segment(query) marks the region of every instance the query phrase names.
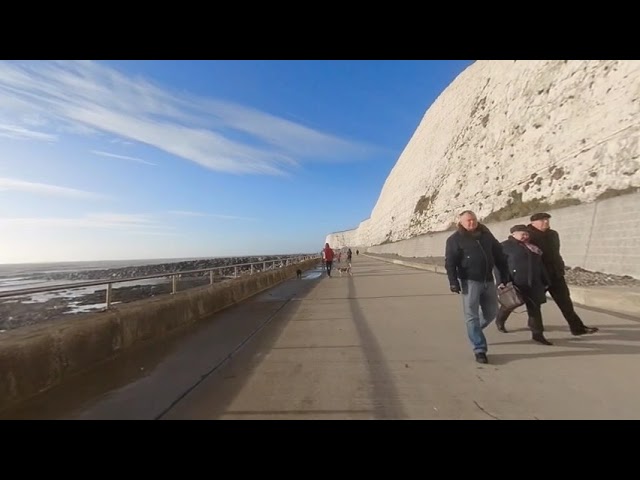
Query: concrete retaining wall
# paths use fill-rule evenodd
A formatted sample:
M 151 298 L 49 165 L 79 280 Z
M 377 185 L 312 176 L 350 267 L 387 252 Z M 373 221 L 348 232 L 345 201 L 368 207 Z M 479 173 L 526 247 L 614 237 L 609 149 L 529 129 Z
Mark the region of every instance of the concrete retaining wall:
M 574 304 L 581 306 L 600 309 L 611 312 L 634 316 L 640 319 L 640 293 L 639 289 L 631 287 L 618 287 L 614 286 L 604 287 L 599 286 L 591 287 L 582 287 L 573 285 L 569 285 L 570 293 Z M 377 256 L 370 254 L 362 254 L 365 256 L 386 262 L 441 274 L 446 276 L 446 270 L 444 266 L 414 262 L 406 260 L 393 259 Z M 553 301 L 551 296 L 547 293 L 547 298 L 551 301 Z
M 151 341 L 176 329 L 196 322 L 295 276 L 297 267 L 304 270 L 314 267 L 318 262 L 317 258 L 272 271 L 263 272 L 218 284 L 192 289 L 172 295 L 166 295 L 115 306 L 107 312 L 16 329 L 5 333 L 0 340 L 0 411 L 56 385 L 69 376 L 87 369 L 117 354 L 123 350 L 144 341 Z
M 627 275 L 640 279 L 640 193 L 633 193 L 595 202 L 550 211 L 552 228 L 559 232 L 561 241 L 561 252 L 567 265 L 610 274 Z M 436 232 L 401 241 L 368 247 L 366 251 L 373 253 L 389 253 L 407 257 L 444 256 L 446 239 L 452 232 Z M 501 222 L 486 224 L 500 241 L 507 239 L 511 225 L 530 222 L 528 216 Z M 333 239 L 332 246 L 339 247 L 339 238 Z M 361 251 L 366 250 L 360 246 Z

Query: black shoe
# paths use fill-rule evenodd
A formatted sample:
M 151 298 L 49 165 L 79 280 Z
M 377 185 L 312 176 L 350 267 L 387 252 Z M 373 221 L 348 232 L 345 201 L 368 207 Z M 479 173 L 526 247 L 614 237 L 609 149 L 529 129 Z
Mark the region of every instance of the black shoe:
M 504 322 L 502 322 L 496 321 L 497 330 L 503 333 L 508 333 L 508 331 L 506 330 Z
M 588 334 L 593 334 L 599 331 L 600 330 L 596 327 L 592 327 L 582 326 L 584 327 L 575 330 L 571 330 L 571 334 L 575 336 L 578 336 Z
M 477 352 L 479 353 L 475 353 L 475 356 L 476 362 L 484 364 L 486 364 L 488 363 L 488 359 L 486 353 L 482 352 Z
M 541 334 L 533 334 L 532 336 L 532 340 L 538 343 L 545 345 L 553 345 L 552 343 L 545 338 L 543 334 L 539 333 Z

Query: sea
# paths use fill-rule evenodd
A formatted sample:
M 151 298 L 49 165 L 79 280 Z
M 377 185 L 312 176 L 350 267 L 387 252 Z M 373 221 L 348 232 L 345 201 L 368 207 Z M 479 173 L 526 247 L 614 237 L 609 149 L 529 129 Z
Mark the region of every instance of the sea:
M 71 281 L 67 280 L 45 280 L 39 277 L 44 273 L 65 272 L 110 269 L 192 261 L 231 258 L 243 258 L 239 256 L 232 257 L 211 257 L 163 259 L 152 259 L 105 261 L 63 262 L 47 263 L 9 264 L 0 264 L 0 293 L 5 293 L 15 290 L 46 287 L 86 282 L 86 280 Z M 8 303 L 17 302 L 28 304 L 44 303 L 53 298 L 68 298 L 71 310 L 66 313 L 78 313 L 104 307 L 107 304 L 77 305 L 82 296 L 104 289 L 104 284 L 94 286 L 82 287 L 11 297 L 0 298 L 0 302 Z M 171 282 L 166 276 L 158 278 L 146 279 L 118 283 L 118 287 L 129 287 L 139 285 L 154 285 Z
M 75 283 L 68 280 L 54 281 L 45 281 L 36 277 L 44 273 L 70 272 L 79 271 L 109 269 L 182 262 L 200 260 L 204 258 L 179 258 L 175 259 L 147 259 L 135 260 L 101 261 L 65 262 L 43 263 L 8 264 L 0 264 L 0 292 L 26 288 L 34 288 L 52 286 L 69 283 Z M 217 258 L 232 258 L 230 257 L 206 257 L 206 259 Z

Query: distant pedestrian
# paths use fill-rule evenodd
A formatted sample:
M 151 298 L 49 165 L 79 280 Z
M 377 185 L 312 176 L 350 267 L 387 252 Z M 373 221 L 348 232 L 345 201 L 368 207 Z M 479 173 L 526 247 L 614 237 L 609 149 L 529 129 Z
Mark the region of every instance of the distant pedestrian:
M 334 252 L 329 245 L 329 243 L 326 243 L 323 251 L 325 260 L 326 271 L 328 276 L 331 277 L 331 273 L 332 265 L 334 257 Z

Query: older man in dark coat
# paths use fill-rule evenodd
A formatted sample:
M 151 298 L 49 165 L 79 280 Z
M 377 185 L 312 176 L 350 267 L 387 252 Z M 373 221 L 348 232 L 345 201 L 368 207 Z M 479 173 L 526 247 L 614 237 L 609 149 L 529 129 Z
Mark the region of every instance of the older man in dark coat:
M 513 225 L 510 230 L 511 234 L 507 240 L 501 243 L 504 254 L 507 260 L 509 275 L 509 280 L 516 287 L 524 298 L 528 316 L 528 325 L 532 333 L 532 340 L 545 345 L 553 345 L 545 338 L 542 318 L 541 305 L 546 302 L 546 289 L 550 283 L 542 259 L 542 250 L 529 242 L 529 234 L 527 225 Z M 506 333 L 505 323 L 510 313 L 501 306 L 496 317 L 496 323 L 498 330 Z
M 550 221 L 551 215 L 547 213 L 536 213 L 529 218 L 531 222 L 528 227 L 531 242 L 542 250 L 542 259 L 550 279 L 549 293 L 561 311 L 570 328 L 572 335 L 578 335 L 591 334 L 597 332 L 599 328 L 586 326 L 575 311 L 565 279 L 565 264 L 560 252 L 560 241 L 558 232 L 550 228 Z

